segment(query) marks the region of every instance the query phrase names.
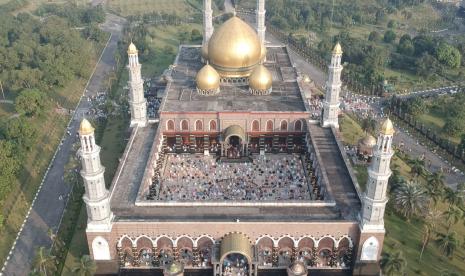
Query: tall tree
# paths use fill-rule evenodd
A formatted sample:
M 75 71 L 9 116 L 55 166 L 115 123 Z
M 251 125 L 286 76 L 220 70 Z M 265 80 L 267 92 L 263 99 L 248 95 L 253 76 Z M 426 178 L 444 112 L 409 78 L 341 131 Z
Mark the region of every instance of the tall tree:
M 36 89 L 24 89 L 15 100 L 15 108 L 18 113 L 28 116 L 32 117 L 39 114 L 44 110 L 46 102 L 46 95 L 42 92 Z
M 438 233 L 435 242 L 436 244 L 439 248 L 443 255 L 444 255 L 452 259 L 455 252 L 455 251 L 460 244 L 460 243 L 456 236 L 457 236 L 456 232 L 452 231 L 453 232 L 442 233 Z
M 389 276 L 400 275 L 401 275 L 405 268 L 407 264 L 407 262 L 403 256 L 401 251 L 395 251 L 391 253 L 387 252 L 383 252 L 382 257 L 380 263 L 380 265 L 385 275 Z
M 440 221 L 442 214 L 436 210 L 434 209 L 433 209 L 429 211 L 425 217 L 425 219 L 423 227 L 422 244 L 422 248 L 420 254 L 420 261 L 422 258 L 422 256 L 425 249 L 429 243 L 432 237 L 432 235 L 436 230 L 437 226 L 437 222 Z
M 417 177 L 424 174 L 426 172 L 425 165 L 425 161 L 418 158 L 414 158 L 416 159 L 409 160 L 409 163 L 411 168 L 410 173 L 415 177 Z
M 408 219 L 415 215 L 417 215 L 424 211 L 428 203 L 428 200 L 425 192 L 422 186 L 417 182 L 413 182 L 409 181 L 401 185 L 393 192 L 394 200 L 394 205 L 397 211 Z
M 438 171 L 427 176 L 427 180 L 425 183 L 425 188 L 426 192 L 434 205 L 436 205 L 438 201 L 442 198 L 445 185 L 444 182 L 444 174 Z
M 446 221 L 448 224 L 448 228 L 449 230 L 452 225 L 452 224 L 456 224 L 462 217 L 464 213 L 463 212 L 460 208 L 453 206 L 452 206 L 446 210 L 443 214 L 446 219 Z
M 76 264 L 72 270 L 73 273 L 75 273 L 80 276 L 91 276 L 95 274 L 97 267 L 95 261 L 93 261 L 89 255 L 83 255 L 80 259 L 79 263 Z
M 45 276 L 49 275 L 53 275 L 56 269 L 56 257 L 51 254 L 50 249 L 46 249 L 45 247 L 40 247 L 37 251 L 36 258 L 34 263 L 34 267 L 36 271 L 42 272 Z

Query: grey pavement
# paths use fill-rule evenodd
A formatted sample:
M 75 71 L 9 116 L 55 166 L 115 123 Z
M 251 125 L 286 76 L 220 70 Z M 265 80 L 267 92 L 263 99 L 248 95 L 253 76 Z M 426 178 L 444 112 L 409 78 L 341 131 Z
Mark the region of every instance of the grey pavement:
M 38 193 L 20 234 L 17 240 L 6 265 L 2 271 L 3 275 L 12 275 L 19 276 L 28 275 L 35 255 L 36 249 L 42 246 L 48 247 L 52 244 L 47 231 L 51 229 L 55 232 L 59 227 L 60 222 L 65 209 L 70 187 L 63 182 L 64 172 L 64 166 L 72 152 L 72 146 L 76 139 L 75 132 L 76 134 L 82 116 L 87 112 L 92 104 L 86 100 L 87 96 L 92 96 L 102 89 L 104 77 L 114 69 L 115 64 L 114 55 L 117 48 L 117 43 L 120 39 L 122 35 L 122 26 L 125 20 L 112 14 L 107 14 L 106 22 L 101 25 L 102 29 L 112 34 L 111 38 L 101 57 L 89 82 L 83 97 L 77 108 L 73 118 L 69 126 L 70 135 L 66 135 L 61 145 L 57 150 L 56 155 L 51 164 Z

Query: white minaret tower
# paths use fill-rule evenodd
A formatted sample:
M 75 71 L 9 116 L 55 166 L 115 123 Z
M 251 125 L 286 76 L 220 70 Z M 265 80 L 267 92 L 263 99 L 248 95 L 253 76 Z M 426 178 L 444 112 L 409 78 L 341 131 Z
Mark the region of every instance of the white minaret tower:
M 130 123 L 131 127 L 145 127 L 147 123 L 147 104 L 146 100 L 144 96 L 143 84 L 143 80 L 141 74 L 141 65 L 138 59 L 138 51 L 135 45 L 131 42 L 128 48 L 128 57 L 129 83 L 130 87 L 129 96 L 129 101 L 131 116 L 131 121 Z
M 371 232 L 376 231 L 384 232 L 384 219 L 385 207 L 388 200 L 386 196 L 388 181 L 391 174 L 390 165 L 390 160 L 393 155 L 392 144 L 394 129 L 393 125 L 389 117 L 382 125 L 377 141 L 377 143 L 374 147 L 372 162 L 368 170 L 367 190 L 364 196 L 362 204 L 362 213 L 361 224 L 362 232 L 367 231 Z
M 323 117 L 322 119 L 323 127 L 328 127 L 333 126 L 337 129 L 339 127 L 338 122 L 339 104 L 340 106 L 339 97 L 341 86 L 341 74 L 343 67 L 341 63 L 342 54 L 343 54 L 341 46 L 338 42 L 332 52 L 331 63 L 329 67 L 329 75 L 328 80 L 326 84 L 326 92 L 323 109 Z
M 256 18 L 257 30 L 258 36 L 262 45 L 266 44 L 265 43 L 265 35 L 266 31 L 265 20 L 265 16 L 266 12 L 265 7 L 265 0 L 257 0 Z
M 94 129 L 88 120 L 83 119 L 80 125 L 79 134 L 81 145 L 79 152 L 81 159 L 82 168 L 81 169 L 81 175 L 83 179 L 85 188 L 85 193 L 83 197 L 86 206 L 88 218 L 87 231 L 90 232 L 96 231 L 98 232 L 111 230 L 111 223 L 113 215 L 110 209 L 110 195 L 105 186 L 104 175 L 105 168 L 101 165 L 100 158 L 100 147 L 95 142 Z
M 213 33 L 214 29 L 212 19 L 213 21 L 212 15 L 211 0 L 203 0 L 203 5 L 204 9 L 203 14 L 203 41 L 202 45 L 208 45 L 209 40 Z

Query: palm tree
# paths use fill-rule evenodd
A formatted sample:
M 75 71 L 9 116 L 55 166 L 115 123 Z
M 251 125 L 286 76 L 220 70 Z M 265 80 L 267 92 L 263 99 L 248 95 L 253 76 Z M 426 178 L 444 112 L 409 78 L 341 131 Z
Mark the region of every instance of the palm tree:
M 50 272 L 50 276 L 56 269 L 56 257 L 54 256 L 50 253 L 50 249 L 46 249 L 45 247 L 40 247 L 37 252 L 36 258 L 34 266 L 38 272 L 43 273 L 47 276 Z
M 435 209 L 433 209 L 426 214 L 423 227 L 422 246 L 421 252 L 420 255 L 420 259 L 421 261 L 424 250 L 429 243 L 431 239 L 431 235 L 436 231 L 437 226 L 437 222 L 441 220 L 442 214 L 443 213 L 441 213 Z
M 452 224 L 456 224 L 462 217 L 463 216 L 463 212 L 460 208 L 453 206 L 452 206 L 442 214 L 446 217 L 446 221 L 448 222 L 448 228 L 450 228 Z
M 463 204 L 462 199 L 459 195 L 459 193 L 455 191 L 451 188 L 447 187 L 445 187 L 444 192 L 444 200 L 446 200 L 449 204 L 449 210 L 452 206 L 456 206 L 459 207 Z
M 431 198 L 435 205 L 437 204 L 438 200 L 442 197 L 444 188 L 445 186 L 443 173 L 439 171 L 437 171 L 427 176 L 427 181 L 425 187 L 430 198 Z
M 403 256 L 401 251 L 395 251 L 391 253 L 385 252 L 382 253 L 382 257 L 380 263 L 380 265 L 384 273 L 389 276 L 392 275 L 401 275 L 407 264 L 407 262 Z
M 426 172 L 425 165 L 425 161 L 418 158 L 414 159 L 409 161 L 411 169 L 410 173 L 415 177 L 417 177 L 424 174 Z
M 394 192 L 394 205 L 398 211 L 408 219 L 415 215 L 419 214 L 425 210 L 428 203 L 428 199 L 424 190 L 417 182 L 410 182 L 402 183 Z
M 440 275 L 441 276 L 460 276 L 460 274 L 454 271 L 452 271 L 445 269 L 446 270 L 441 270 Z
M 436 244 L 439 248 L 443 254 L 450 258 L 452 258 L 455 251 L 459 245 L 460 243 L 456 236 L 456 232 L 452 231 L 454 232 L 447 232 L 446 234 L 440 233 L 437 234 L 437 238 L 435 241 Z
M 80 258 L 80 262 L 76 264 L 76 265 L 72 270 L 73 273 L 75 273 L 80 276 L 91 276 L 95 274 L 97 267 L 95 261 L 92 260 L 89 255 L 84 255 Z
M 366 132 L 364 133 L 367 134 L 369 132 L 373 132 L 376 128 L 377 123 L 375 122 L 377 121 L 370 117 L 369 117 L 362 119 L 361 126 L 362 130 Z

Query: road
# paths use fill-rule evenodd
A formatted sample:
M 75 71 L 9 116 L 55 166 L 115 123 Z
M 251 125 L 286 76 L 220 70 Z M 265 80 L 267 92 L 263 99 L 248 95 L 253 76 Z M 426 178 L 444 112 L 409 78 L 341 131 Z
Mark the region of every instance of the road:
M 396 128 L 397 133 L 394 138 L 394 143 L 398 146 L 402 143 L 405 149 L 409 149 L 408 154 L 414 158 L 424 156 L 426 160 L 431 161 L 431 166 L 427 169 L 433 172 L 442 168 L 451 168 L 451 165 L 445 161 L 438 154 L 434 153 L 425 146 L 421 144 L 414 138 L 407 133 L 402 129 Z M 294 65 L 301 74 L 307 75 L 314 81 L 317 86 L 322 87 L 324 86 L 328 75 L 315 66 L 308 62 L 298 54 L 288 47 L 289 53 L 292 61 Z M 465 178 L 462 174 L 453 172 L 445 172 L 444 174 L 446 183 L 452 187 L 456 187 L 457 183 L 465 182 Z M 456 87 L 448 87 L 446 88 L 436 89 L 425 91 L 419 91 L 415 96 L 420 96 L 424 95 L 431 96 L 434 94 L 450 93 L 451 90 L 456 91 Z M 366 96 L 356 96 L 363 100 L 367 100 L 374 111 L 380 114 L 382 103 L 378 100 L 369 101 Z M 267 32 L 266 37 L 267 44 L 282 44 L 282 42 L 276 38 L 269 32 Z M 240 14 L 241 16 L 253 25 L 254 17 Z
M 0 275 L 12 275 L 19 276 L 28 275 L 35 255 L 36 249 L 42 246 L 48 247 L 52 244 L 48 234 L 49 229 L 57 230 L 59 226 L 63 212 L 64 212 L 68 195 L 70 191 L 70 187 L 63 182 L 64 172 L 64 166 L 72 152 L 72 146 L 76 138 L 74 134 L 78 131 L 79 124 L 83 116 L 89 109 L 92 105 L 85 98 L 96 95 L 98 91 L 102 91 L 104 86 L 103 81 L 106 75 L 112 71 L 115 65 L 114 54 L 117 49 L 117 43 L 121 38 L 124 19 L 107 13 L 106 22 L 100 26 L 105 31 L 110 32 L 112 36 L 102 54 L 101 58 L 96 67 L 94 72 L 89 81 L 83 97 L 75 111 L 74 116 L 70 124 L 69 129 L 73 135 L 66 135 L 61 146 L 57 149 L 56 154 L 46 174 L 42 185 L 34 201 L 29 215 L 26 219 L 21 232 L 11 252 L 9 258 Z

